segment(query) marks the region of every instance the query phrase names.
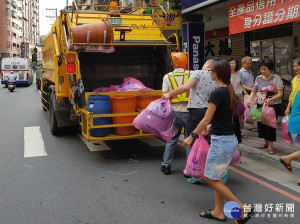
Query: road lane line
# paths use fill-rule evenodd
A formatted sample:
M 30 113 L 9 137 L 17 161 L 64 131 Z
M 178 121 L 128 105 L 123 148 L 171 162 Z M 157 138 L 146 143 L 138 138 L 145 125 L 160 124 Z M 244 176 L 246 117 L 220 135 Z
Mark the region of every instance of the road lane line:
M 231 166 L 229 166 L 230 169 L 239 174 L 260 184 L 279 193 L 296 201 L 300 203 L 300 197 L 298 197 L 292 194 L 274 186 L 270 184 L 251 175 L 239 170 L 238 169 Z
M 24 127 L 24 158 L 31 157 L 47 156 L 47 154 L 41 132 L 40 131 L 40 127 L 38 126 L 34 126 L 36 127 Z

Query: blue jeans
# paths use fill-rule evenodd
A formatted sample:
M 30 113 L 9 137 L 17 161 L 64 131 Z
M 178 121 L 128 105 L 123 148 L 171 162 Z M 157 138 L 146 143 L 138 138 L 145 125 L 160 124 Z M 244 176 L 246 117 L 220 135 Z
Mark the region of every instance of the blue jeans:
M 164 152 L 162 165 L 167 166 L 171 166 L 171 164 L 174 158 L 175 149 L 177 144 L 177 142 L 180 136 L 182 128 L 184 128 L 184 138 L 187 138 L 188 136 L 187 126 L 189 115 L 189 113 L 187 112 L 176 112 L 175 110 L 174 117 L 174 129 L 175 129 L 174 133 L 170 142 L 166 144 L 165 150 Z M 191 148 L 186 148 L 186 155 L 188 156 L 189 153 Z

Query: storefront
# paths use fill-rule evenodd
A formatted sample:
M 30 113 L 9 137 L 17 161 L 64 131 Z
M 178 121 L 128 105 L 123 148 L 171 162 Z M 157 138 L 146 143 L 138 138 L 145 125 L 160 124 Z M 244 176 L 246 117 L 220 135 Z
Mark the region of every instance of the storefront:
M 275 73 L 281 76 L 284 81 L 289 81 L 293 78 L 294 74 L 292 63 L 293 58 L 300 56 L 299 50 L 300 18 L 300 4 L 299 0 L 266 1 L 252 0 L 241 0 L 234 3 L 230 4 L 228 9 L 229 29 L 230 34 L 244 33 L 249 43 L 249 55 L 253 57 L 253 71 L 255 75 L 259 75 L 258 65 L 258 61 L 263 58 L 272 58 L 275 63 Z
M 280 75 L 283 79 L 290 81 L 294 75 L 292 67 L 292 59 L 300 56 L 299 48 L 300 42 L 300 4 L 299 0 L 282 0 L 278 1 L 274 0 L 267 1 L 255 0 L 231 0 L 225 1 L 219 0 L 182 0 L 182 15 L 185 16 L 190 14 L 195 15 L 201 15 L 205 28 L 205 48 L 204 53 L 206 59 L 210 57 L 216 57 L 225 59 L 229 57 L 235 57 L 240 61 L 246 55 L 252 56 L 254 60 L 253 67 L 253 71 L 255 75 L 259 75 L 258 64 L 258 60 L 267 57 L 274 59 L 276 67 L 275 72 Z
M 240 61 L 246 55 L 253 57 L 253 63 L 252 70 L 255 76 L 259 75 L 258 63 L 261 58 L 273 58 L 275 65 L 275 73 L 282 78 L 285 85 L 284 98 L 284 104 L 286 104 L 291 90 L 290 82 L 295 75 L 292 64 L 293 59 L 300 56 L 300 0 L 271 0 L 267 1 L 263 0 L 230 0 L 226 1 L 210 0 L 182 0 L 182 16 L 193 15 L 201 15 L 205 28 L 204 52 L 205 58 L 216 57 L 223 59 L 234 57 Z

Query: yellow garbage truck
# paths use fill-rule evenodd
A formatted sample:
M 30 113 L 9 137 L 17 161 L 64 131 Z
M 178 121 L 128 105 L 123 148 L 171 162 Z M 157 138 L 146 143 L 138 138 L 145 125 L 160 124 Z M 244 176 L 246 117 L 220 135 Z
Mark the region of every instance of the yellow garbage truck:
M 61 11 L 44 41 L 43 54 L 43 73 L 41 81 L 41 99 L 43 111 L 49 111 L 50 117 L 50 130 L 53 135 L 59 135 L 68 129 L 81 131 L 82 135 L 89 141 L 96 141 L 148 137 L 153 135 L 134 129 L 132 120 L 126 118 L 133 118 L 139 114 L 143 108 L 136 108 L 136 102 L 134 102 L 134 111 L 125 110 L 139 97 L 155 95 L 161 95 L 162 80 L 164 75 L 172 70 L 170 54 L 171 49 L 178 48 L 178 39 L 175 33 L 166 38 L 163 33 L 166 20 L 159 15 L 159 10 L 165 10 L 159 5 L 155 7 L 144 7 L 120 6 L 116 4 L 106 5 L 86 5 L 74 3 L 70 6 Z M 138 80 L 151 89 L 150 91 L 135 91 L 123 92 L 110 90 L 97 92 L 96 89 L 122 84 L 124 79 L 130 77 Z M 126 105 L 118 104 L 113 105 L 113 99 L 118 99 Z M 122 128 L 132 128 L 129 132 L 117 132 Z M 104 101 L 97 104 L 97 98 Z M 132 95 L 136 96 L 130 103 Z

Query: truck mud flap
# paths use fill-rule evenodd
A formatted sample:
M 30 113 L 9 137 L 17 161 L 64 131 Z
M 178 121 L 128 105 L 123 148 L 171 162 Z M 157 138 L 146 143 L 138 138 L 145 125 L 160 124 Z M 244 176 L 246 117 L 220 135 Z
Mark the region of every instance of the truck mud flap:
M 53 91 L 51 95 L 50 106 L 50 115 L 51 113 L 51 109 L 54 114 L 53 114 L 57 123 L 58 128 L 71 127 L 78 127 L 79 123 L 80 122 L 70 120 L 71 110 L 72 107 L 70 103 L 69 105 L 68 99 L 63 99 L 62 98 L 61 103 L 57 103 L 56 99 L 55 98 L 55 94 Z

